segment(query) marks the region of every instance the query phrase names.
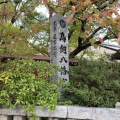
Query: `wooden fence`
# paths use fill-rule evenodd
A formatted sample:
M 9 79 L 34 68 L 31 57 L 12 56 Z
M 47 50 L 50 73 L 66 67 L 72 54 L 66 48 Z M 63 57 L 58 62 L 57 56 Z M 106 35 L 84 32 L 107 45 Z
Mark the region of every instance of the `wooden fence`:
M 117 103 L 116 104 L 116 108 L 98 108 L 86 107 L 70 106 L 57 106 L 55 110 L 54 111 L 50 111 L 45 108 L 41 110 L 39 106 L 35 106 L 35 114 L 39 117 L 38 120 L 47 120 L 45 119 L 52 120 L 64 119 L 71 120 L 77 120 L 75 119 L 84 120 L 120 120 L 120 102 L 119 102 Z M 25 111 L 22 110 L 22 106 L 18 106 L 13 109 L 8 109 L 0 108 L 0 120 L 27 120 L 27 116 L 30 116 L 29 112 Z M 32 116 L 30 119 L 32 120 Z

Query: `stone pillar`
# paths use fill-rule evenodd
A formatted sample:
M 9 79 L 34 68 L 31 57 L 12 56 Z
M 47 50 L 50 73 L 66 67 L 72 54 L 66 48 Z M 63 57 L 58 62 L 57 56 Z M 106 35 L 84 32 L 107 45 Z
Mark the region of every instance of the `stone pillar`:
M 53 118 L 49 117 L 48 120 L 55 120 Z
M 115 108 L 120 109 L 120 102 L 117 102 L 115 106 Z
M 0 120 L 9 120 L 7 118 L 9 117 L 6 115 L 0 115 Z
M 60 72 L 57 72 L 54 78 L 55 78 L 57 81 L 59 77 L 60 78 L 64 81 L 67 82 L 69 81 L 69 66 L 68 51 L 68 26 L 66 20 L 66 18 L 60 15 L 57 14 L 52 17 L 51 16 L 50 23 L 50 38 L 51 44 L 50 44 L 51 46 L 50 61 L 52 64 L 58 65 L 61 70 Z

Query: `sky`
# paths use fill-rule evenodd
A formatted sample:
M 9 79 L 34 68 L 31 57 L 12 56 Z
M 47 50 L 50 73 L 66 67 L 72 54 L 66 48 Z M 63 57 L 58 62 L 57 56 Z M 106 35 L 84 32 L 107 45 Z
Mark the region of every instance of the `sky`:
M 37 7 L 36 10 L 41 13 L 47 17 L 49 17 L 49 13 L 46 7 L 44 6 L 46 5 L 41 5 Z M 58 0 L 49 0 L 52 1 L 56 2 Z
M 42 6 L 38 6 L 36 9 L 37 11 L 41 13 L 47 17 L 49 17 L 49 13 L 46 7 L 44 5 Z

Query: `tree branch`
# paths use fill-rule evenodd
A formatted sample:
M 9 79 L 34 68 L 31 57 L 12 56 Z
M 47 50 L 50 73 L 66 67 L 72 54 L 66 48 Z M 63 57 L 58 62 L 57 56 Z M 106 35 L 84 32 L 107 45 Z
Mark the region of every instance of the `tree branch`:
M 91 46 L 91 43 L 89 43 L 81 47 L 81 51 L 85 49 L 86 49 Z M 106 36 L 105 35 L 103 39 L 104 41 L 108 39 L 108 35 L 107 35 Z M 97 41 L 93 44 L 97 44 L 98 45 L 102 43 L 99 41 Z
M 87 17 L 85 20 L 81 20 L 82 24 L 81 27 L 81 31 L 84 32 L 85 32 L 85 26 L 87 21 Z
M 69 54 L 69 58 L 73 58 L 74 57 L 83 50 L 84 50 L 91 46 L 91 43 L 89 42 L 86 44 L 82 46 L 82 38 L 79 38 L 78 41 L 78 47 L 73 51 Z M 104 39 L 103 37 L 104 41 L 108 39 L 108 35 L 106 35 L 105 37 L 104 35 Z M 99 41 L 97 41 L 93 44 L 97 44 L 98 45 L 102 43 Z
M 85 20 L 83 20 L 77 17 L 77 19 L 81 21 L 82 25 L 81 26 L 81 31 L 84 32 L 85 32 L 85 26 L 87 21 L 87 17 Z
M 71 37 L 74 31 L 75 30 L 71 30 L 68 35 L 68 39 L 69 41 Z
M 18 11 L 15 11 L 15 13 L 11 20 L 12 25 L 18 18 L 20 16 L 16 14 L 18 14 Z
M 118 37 L 115 33 L 116 32 L 114 32 L 109 28 L 107 29 L 113 34 L 115 38 L 119 38 Z
M 78 47 L 73 51 L 69 54 L 69 58 L 73 58 L 75 56 L 81 51 L 82 40 L 83 39 L 79 37 L 78 40 Z
M 112 0 L 114 1 L 108 0 L 107 1 L 100 4 L 99 5 L 99 1 L 94 2 L 94 4 L 98 7 L 96 8 L 100 11 L 106 8 L 107 8 L 108 4 L 112 4 L 116 1 Z
M 8 3 L 10 0 L 6 1 L 4 1 L 0 2 L 0 4 Z
M 88 43 L 89 41 L 98 31 L 102 29 L 101 25 L 100 27 L 99 27 L 96 29 L 94 31 L 86 40 Z

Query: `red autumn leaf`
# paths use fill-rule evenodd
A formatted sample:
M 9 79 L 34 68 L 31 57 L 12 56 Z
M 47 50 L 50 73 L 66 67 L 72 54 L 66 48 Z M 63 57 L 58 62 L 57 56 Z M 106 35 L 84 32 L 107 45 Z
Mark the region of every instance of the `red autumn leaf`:
M 38 76 L 38 72 L 36 71 L 35 71 L 32 73 L 36 76 Z
M 103 12 L 104 15 L 107 15 L 112 12 L 113 13 L 116 15 L 119 15 L 118 11 L 117 11 L 113 9 L 110 9 Z
M 114 10 L 110 9 L 103 12 L 104 15 L 107 15 Z
M 87 17 L 89 22 L 93 22 L 93 20 L 92 16 L 88 15 L 88 17 Z
M 72 12 L 76 12 L 76 7 L 74 6 L 72 6 L 71 9 Z
M 101 43 L 104 42 L 103 38 L 99 38 L 99 40 Z
M 72 19 L 72 17 L 68 17 L 67 20 L 68 24 Z
M 43 0 L 43 2 L 47 3 L 49 1 L 47 0 Z

